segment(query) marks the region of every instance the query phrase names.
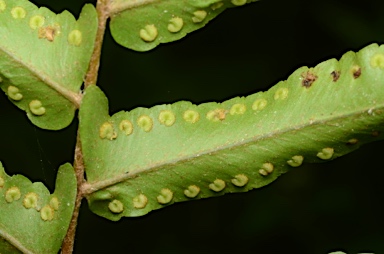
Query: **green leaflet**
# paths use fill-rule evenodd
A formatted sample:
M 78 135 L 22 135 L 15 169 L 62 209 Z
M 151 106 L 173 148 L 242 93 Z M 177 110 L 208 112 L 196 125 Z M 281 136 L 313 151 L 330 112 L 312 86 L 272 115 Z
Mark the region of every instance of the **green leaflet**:
M 233 192 L 243 192 L 269 184 L 280 175 L 305 163 L 326 162 L 357 149 L 360 145 L 383 138 L 380 133 L 384 128 L 384 91 L 383 87 L 384 73 L 384 47 L 373 44 L 356 53 L 348 52 L 339 61 L 332 59 L 321 63 L 313 68 L 302 67 L 297 70 L 285 81 L 280 82 L 266 92 L 260 92 L 246 97 L 236 98 L 220 103 L 207 103 L 196 106 L 189 102 L 182 101 L 169 105 L 161 105 L 150 108 L 137 108 L 129 112 L 119 112 L 110 117 L 108 113 L 108 102 L 102 91 L 94 86 L 87 88 L 80 111 L 80 133 L 88 183 L 86 190 L 89 194 L 87 198 L 92 212 L 111 220 L 118 220 L 123 216 L 139 216 L 177 202 L 222 195 Z
M 140 0 L 136 1 L 124 0 L 116 0 L 111 3 L 110 9 L 111 11 L 111 21 L 110 26 L 112 35 L 117 42 L 123 46 L 138 51 L 147 51 L 152 49 L 161 43 L 165 43 L 175 41 L 183 38 L 186 34 L 201 28 L 227 8 L 241 6 L 258 0 L 188 0 L 184 1 L 176 0 Z
M 15 175 L 11 177 L 6 174 L 3 167 L 0 162 L 0 253 L 47 253 L 58 253 L 67 230 L 72 216 L 76 194 L 76 179 L 74 171 L 70 164 L 64 164 L 59 169 L 56 182 L 56 189 L 54 193 L 50 194 L 46 187 L 40 182 L 32 183 L 25 177 L 21 175 Z
M 80 103 L 80 87 L 88 67 L 93 48 L 97 26 L 97 14 L 92 4 L 85 5 L 78 21 L 67 11 L 57 15 L 44 7 L 38 8 L 33 4 L 25 0 L 0 0 L 0 87 L 15 105 L 26 112 L 29 119 L 36 125 L 42 128 L 55 130 L 63 128 L 70 124 Z

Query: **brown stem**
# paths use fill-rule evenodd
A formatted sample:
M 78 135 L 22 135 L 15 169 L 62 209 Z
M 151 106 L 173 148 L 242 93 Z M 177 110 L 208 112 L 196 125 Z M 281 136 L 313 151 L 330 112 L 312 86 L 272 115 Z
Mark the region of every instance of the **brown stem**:
M 82 187 L 86 182 L 84 178 L 84 167 L 83 156 L 81 146 L 80 135 L 78 131 L 75 151 L 74 164 L 75 173 L 77 180 L 77 193 L 75 203 L 74 210 L 68 230 L 63 242 L 61 250 L 61 254 L 70 254 L 73 252 L 75 235 L 81 202 L 84 196 L 83 188 Z M 96 8 L 98 15 L 98 28 L 95 42 L 94 49 L 89 65 L 84 84 L 84 89 L 90 85 L 95 85 L 97 81 L 98 73 L 100 62 L 101 51 L 105 29 L 106 27 L 106 22 L 109 16 L 109 5 L 111 0 L 98 0 L 97 3 Z
M 81 147 L 80 137 L 79 132 L 77 136 L 77 141 L 75 150 L 74 167 L 77 180 L 77 193 L 75 203 L 74 210 L 70 224 L 66 235 L 63 242 L 62 247 L 61 254 L 71 254 L 73 251 L 75 234 L 76 232 L 77 223 L 81 202 L 83 197 L 82 186 L 85 181 L 84 178 L 84 168 L 83 157 Z
M 96 8 L 98 15 L 98 28 L 95 42 L 94 49 L 88 69 L 85 80 L 85 89 L 90 85 L 95 85 L 97 81 L 98 76 L 98 72 L 100 64 L 100 58 L 104 35 L 106 26 L 106 22 L 109 16 L 109 5 L 111 0 L 98 0 L 97 3 Z
M 85 182 L 84 175 L 84 166 L 83 157 L 79 132 L 78 131 L 76 146 L 75 150 L 74 165 L 75 172 L 77 180 L 77 193 L 75 203 L 74 210 L 68 230 L 63 242 L 61 252 L 63 254 L 70 254 L 73 252 L 75 235 L 81 202 L 84 196 L 83 189 L 82 187 Z M 90 85 L 95 85 L 97 81 L 98 73 L 100 62 L 101 51 L 105 29 L 106 27 L 106 22 L 109 16 L 109 6 L 110 0 L 98 0 L 97 3 L 96 8 L 98 15 L 98 28 L 95 42 L 94 49 L 85 79 L 84 88 L 88 87 Z

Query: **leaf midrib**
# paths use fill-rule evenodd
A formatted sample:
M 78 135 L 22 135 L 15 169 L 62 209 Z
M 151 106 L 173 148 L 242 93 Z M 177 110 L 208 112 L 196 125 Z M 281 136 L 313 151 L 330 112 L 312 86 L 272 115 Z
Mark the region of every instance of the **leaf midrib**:
M 28 249 L 16 239 L 16 238 L 0 229 L 0 236 L 4 239 L 10 244 L 19 250 L 23 253 L 28 254 L 34 254 L 34 252 L 32 252 Z
M 82 96 L 80 93 L 76 93 L 68 89 L 56 82 L 51 79 L 46 73 L 37 71 L 34 67 L 23 62 L 21 59 L 15 58 L 13 54 L 2 47 L 0 47 L 0 50 L 3 52 L 11 59 L 19 65 L 23 66 L 24 68 L 29 70 L 32 74 L 49 87 L 53 89 L 62 96 L 69 101 L 78 109 L 80 106 L 82 98 Z
M 225 145 L 214 148 L 216 149 L 207 150 L 203 152 L 196 154 L 179 157 L 173 160 L 169 160 L 164 163 L 155 164 L 134 170 L 130 172 L 119 175 L 109 179 L 97 182 L 91 183 L 85 183 L 82 188 L 85 194 L 89 195 L 97 191 L 130 179 L 137 177 L 138 174 L 145 172 L 150 172 L 162 167 L 169 165 L 173 165 L 182 163 L 186 161 L 190 161 L 195 158 L 210 154 L 213 154 L 227 149 L 231 149 L 252 143 L 278 136 L 294 131 L 303 130 L 308 127 L 312 126 L 321 125 L 325 125 L 330 122 L 336 121 L 341 122 L 345 121 L 346 119 L 364 115 L 370 110 L 376 111 L 382 109 L 380 110 L 384 110 L 384 103 L 378 104 L 374 107 L 365 107 L 364 109 L 346 114 L 342 114 L 336 117 L 334 116 L 315 121 L 308 121 L 304 124 L 292 126 L 291 127 L 278 130 L 246 139 L 246 138 L 238 142 L 233 143 L 229 145 Z
M 109 12 L 110 16 L 117 15 L 117 14 L 127 10 L 135 8 L 144 6 L 155 2 L 160 2 L 164 0 L 132 0 L 134 1 L 126 2 L 128 1 L 118 3 L 114 3 L 112 2 L 109 7 Z

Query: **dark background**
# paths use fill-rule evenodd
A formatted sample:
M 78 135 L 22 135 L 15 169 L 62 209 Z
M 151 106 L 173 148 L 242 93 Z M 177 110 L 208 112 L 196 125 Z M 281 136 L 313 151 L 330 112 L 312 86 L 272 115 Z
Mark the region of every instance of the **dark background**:
M 217 198 L 177 204 L 139 218 L 125 218 L 118 222 L 110 222 L 91 213 L 85 201 L 82 205 L 74 253 L 251 253 L 327 253 L 333 250 L 343 250 L 349 253 L 366 252 L 384 253 L 383 162 L 383 142 L 377 142 L 363 147 L 356 152 L 325 164 L 303 166 L 283 176 L 267 187 L 242 194 L 232 194 Z M 384 1 L 366 0 L 356 4 L 346 0 L 301 1 L 297 0 L 264 0 L 244 7 L 226 11 L 203 29 L 191 34 L 179 42 L 163 45 L 148 53 L 137 53 L 123 48 L 115 43 L 107 30 L 102 57 L 99 85 L 109 97 L 111 114 L 123 109 L 129 110 L 139 106 L 149 107 L 157 104 L 170 103 L 183 99 L 198 103 L 213 101 L 222 101 L 232 97 L 246 95 L 267 89 L 278 81 L 284 79 L 297 68 L 304 65 L 313 66 L 322 61 L 333 57 L 338 58 L 348 50 L 357 50 L 371 43 L 384 41 Z M 72 162 L 77 125 L 77 119 L 65 130 L 54 132 L 41 130 L 31 125 L 26 119 L 24 112 L 17 110 L 2 93 L 0 99 L 0 130 L 2 134 L 0 158 L 9 174 L 21 173 L 36 181 L 42 181 L 53 191 L 57 168 L 64 162 Z M 35 4 L 48 6 L 58 13 L 68 8 L 77 18 L 83 4 L 91 1 L 77 0 L 65 1 L 35 0 Z

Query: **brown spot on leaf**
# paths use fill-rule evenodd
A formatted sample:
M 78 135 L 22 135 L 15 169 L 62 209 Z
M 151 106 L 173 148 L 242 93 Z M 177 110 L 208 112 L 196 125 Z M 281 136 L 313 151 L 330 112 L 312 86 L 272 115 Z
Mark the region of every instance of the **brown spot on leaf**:
M 224 120 L 226 117 L 226 113 L 228 113 L 224 110 L 220 110 L 217 112 L 217 116 L 219 120 Z
M 354 68 L 353 66 L 352 72 L 354 79 L 356 79 L 360 77 L 361 73 L 361 68 L 357 66 L 355 66 Z
M 228 112 L 227 110 L 223 109 L 214 109 L 216 110 L 212 110 L 207 113 L 207 119 L 211 120 L 216 121 L 220 120 L 221 121 L 225 120 L 226 116 L 226 115 Z
M 303 77 L 302 83 L 302 87 L 303 86 L 307 88 L 311 87 L 313 83 L 314 82 L 316 81 L 318 77 L 314 74 L 308 71 L 309 72 L 304 73 L 303 72 L 301 76 Z
M 51 42 L 54 41 L 55 37 L 57 36 L 59 32 L 59 28 L 56 26 L 46 26 L 48 27 L 43 27 L 39 28 L 38 33 L 38 37 L 41 39 L 46 39 Z
M 331 74 L 333 81 L 335 82 L 339 79 L 340 75 L 340 71 L 332 71 Z

